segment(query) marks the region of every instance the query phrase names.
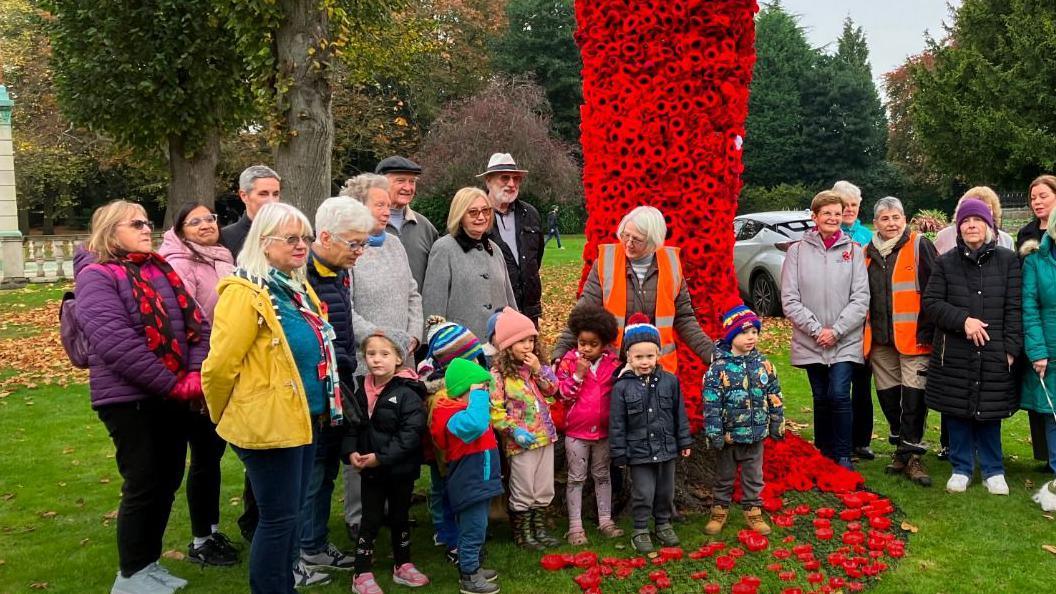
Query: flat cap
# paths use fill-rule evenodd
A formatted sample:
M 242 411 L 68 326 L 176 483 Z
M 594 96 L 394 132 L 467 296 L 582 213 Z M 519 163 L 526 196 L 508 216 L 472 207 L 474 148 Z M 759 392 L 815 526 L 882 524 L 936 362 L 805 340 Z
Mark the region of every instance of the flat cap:
M 380 174 L 395 173 L 399 172 L 410 173 L 418 175 L 422 174 L 422 168 L 414 162 L 402 156 L 390 156 L 380 161 L 375 168 L 375 173 Z

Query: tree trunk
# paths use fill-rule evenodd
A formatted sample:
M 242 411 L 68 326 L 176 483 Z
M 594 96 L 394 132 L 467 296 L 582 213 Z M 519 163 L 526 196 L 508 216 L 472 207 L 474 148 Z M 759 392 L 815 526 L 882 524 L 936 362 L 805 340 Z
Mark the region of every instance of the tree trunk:
M 283 114 L 286 134 L 276 151 L 276 169 L 283 179 L 282 200 L 294 205 L 311 218 L 319 204 L 331 195 L 331 155 L 334 136 L 334 129 L 331 109 L 332 97 L 330 78 L 329 24 L 326 12 L 319 9 L 317 0 L 279 0 L 287 17 L 275 36 L 279 85 L 288 84 L 288 90 L 278 96 L 279 110 Z
M 168 160 L 170 179 L 167 195 L 167 204 L 163 224 L 165 230 L 170 226 L 175 215 L 185 204 L 198 201 L 213 208 L 216 189 L 216 171 L 220 155 L 220 147 L 219 132 L 211 131 L 200 148 L 193 153 L 189 152 L 182 137 L 174 135 L 169 138 L 168 151 Z

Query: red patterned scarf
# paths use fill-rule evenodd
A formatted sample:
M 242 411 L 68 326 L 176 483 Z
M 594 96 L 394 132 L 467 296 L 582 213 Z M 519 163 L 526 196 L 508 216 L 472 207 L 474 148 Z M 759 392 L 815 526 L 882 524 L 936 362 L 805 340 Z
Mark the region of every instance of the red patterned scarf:
M 133 297 L 136 301 L 145 331 L 147 345 L 173 374 L 181 374 L 184 370 L 184 355 L 178 339 L 175 335 L 163 297 L 143 275 L 142 267 L 148 263 L 152 263 L 159 268 L 172 288 L 182 315 L 188 344 L 197 343 L 201 338 L 203 316 L 195 300 L 186 289 L 181 279 L 163 257 L 156 253 L 133 252 L 120 255 L 116 263 L 125 269 L 130 280 Z

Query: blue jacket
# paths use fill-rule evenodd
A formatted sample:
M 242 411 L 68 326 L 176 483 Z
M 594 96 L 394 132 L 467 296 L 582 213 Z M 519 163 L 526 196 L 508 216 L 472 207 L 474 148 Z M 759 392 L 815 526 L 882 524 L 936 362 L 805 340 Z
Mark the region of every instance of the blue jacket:
M 502 493 L 501 468 L 497 441 L 490 422 L 490 394 L 484 390 L 472 390 L 468 397 L 454 399 L 438 393 L 432 400 L 433 405 L 429 418 L 430 432 L 438 452 L 438 459 L 445 474 L 445 486 L 452 509 L 457 513 L 478 502 L 488 500 Z
M 849 226 L 841 224 L 841 230 L 849 236 L 853 242 L 863 247 L 867 245 L 871 242 L 873 233 L 858 220 L 856 219 L 854 223 Z
M 627 368 L 618 375 L 611 394 L 609 435 L 611 458 L 613 463 L 620 466 L 631 464 L 654 464 L 677 458 L 680 450 L 688 448 L 692 445 L 688 420 L 680 387 L 677 377 L 657 366 L 652 374 L 638 377 L 633 370 Z
M 710 448 L 720 449 L 726 444 L 751 444 L 760 442 L 768 436 L 779 438 L 784 435 L 784 422 L 781 390 L 774 366 L 756 350 L 742 356 L 734 355 L 722 345 L 716 348 L 716 355 L 704 378 L 703 400 L 706 437 Z

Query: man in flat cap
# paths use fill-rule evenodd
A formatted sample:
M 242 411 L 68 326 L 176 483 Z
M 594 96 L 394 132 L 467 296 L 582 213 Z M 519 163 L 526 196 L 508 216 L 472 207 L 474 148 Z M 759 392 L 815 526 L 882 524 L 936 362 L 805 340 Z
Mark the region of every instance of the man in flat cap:
M 476 176 L 483 179 L 491 203 L 495 211 L 494 224 L 488 235 L 502 250 L 519 311 L 531 319 L 538 326 L 542 311 L 541 302 L 541 281 L 539 273 L 544 251 L 544 236 L 539 213 L 532 205 L 518 199 L 520 185 L 528 172 L 517 165 L 510 153 L 496 153 L 491 156 L 486 170 Z
M 424 281 L 430 250 L 438 235 L 436 227 L 422 214 L 410 208 L 410 204 L 415 197 L 417 180 L 422 171 L 421 167 L 411 160 L 401 156 L 390 156 L 379 162 L 375 169 L 375 173 L 383 175 L 389 180 L 390 208 L 390 218 L 385 231 L 398 236 L 406 251 L 412 275 L 420 291 Z

